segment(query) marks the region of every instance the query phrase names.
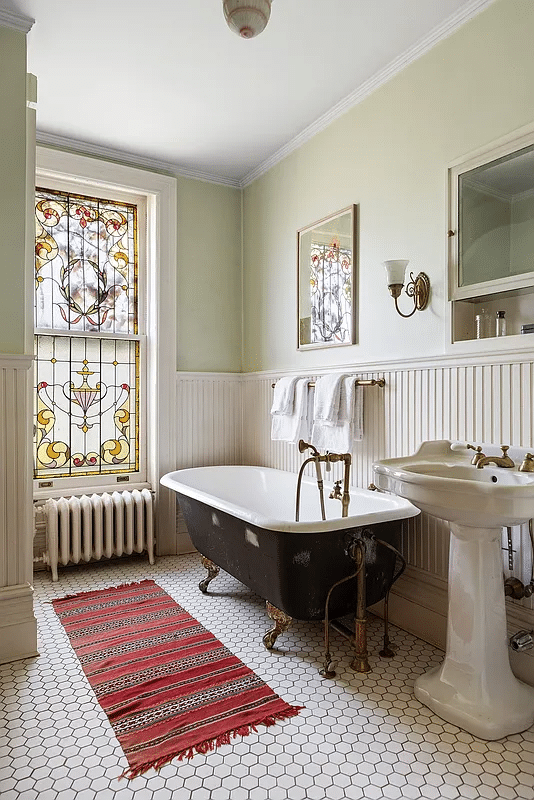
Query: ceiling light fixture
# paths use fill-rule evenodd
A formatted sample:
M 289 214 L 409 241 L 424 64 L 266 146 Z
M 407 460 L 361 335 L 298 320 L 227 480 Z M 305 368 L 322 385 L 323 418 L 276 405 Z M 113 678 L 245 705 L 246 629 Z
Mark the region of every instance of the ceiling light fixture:
M 253 38 L 262 32 L 266 26 L 270 17 L 272 0 L 223 0 L 223 9 L 225 18 L 229 27 L 241 37 L 247 39 Z

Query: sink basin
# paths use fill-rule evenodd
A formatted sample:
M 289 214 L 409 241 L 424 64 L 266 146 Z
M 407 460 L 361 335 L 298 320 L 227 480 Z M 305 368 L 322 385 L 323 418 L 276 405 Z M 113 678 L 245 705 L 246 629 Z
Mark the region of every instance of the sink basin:
M 523 485 L 529 485 L 534 486 L 534 473 L 523 473 L 509 469 L 491 468 L 486 467 L 479 470 L 472 465 L 454 464 L 438 464 L 428 462 L 412 464 L 406 467 L 407 471 L 439 478 L 445 478 L 449 480 L 476 481 L 510 486 Z
M 454 449 L 449 441 L 424 442 L 415 455 L 381 461 L 374 464 L 377 486 L 410 500 L 414 504 L 431 515 L 469 526 L 481 526 L 502 527 L 520 524 L 534 517 L 534 473 L 519 472 L 515 469 L 502 468 L 491 465 L 478 469 L 470 463 L 473 454 L 464 447 L 463 451 Z M 500 453 L 500 447 L 494 447 L 492 453 Z M 517 463 L 521 463 L 522 455 L 516 455 Z
M 405 498 L 427 513 L 450 522 L 450 538 L 447 637 L 445 658 L 440 666 L 417 678 L 414 688 L 417 698 L 444 719 L 483 739 L 496 739 L 528 729 L 534 722 L 534 688 L 516 679 L 509 665 L 501 544 L 502 528 L 523 523 L 534 516 L 534 474 L 490 465 L 478 469 L 470 463 L 473 454 L 464 445 L 444 440 L 423 443 L 415 455 L 379 461 L 374 464 L 375 485 Z M 509 454 L 517 465 L 524 458 L 525 448 L 510 448 Z M 500 446 L 483 445 L 485 455 L 500 455 Z

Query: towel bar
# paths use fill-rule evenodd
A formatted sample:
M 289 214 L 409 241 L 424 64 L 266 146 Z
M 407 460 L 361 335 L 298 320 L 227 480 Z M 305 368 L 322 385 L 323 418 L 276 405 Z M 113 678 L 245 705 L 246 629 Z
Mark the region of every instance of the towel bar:
M 372 386 L 376 385 L 380 387 L 385 387 L 385 379 L 380 378 L 378 379 L 356 379 L 356 385 L 367 386 Z M 315 381 L 308 381 L 308 388 L 315 388 Z M 273 389 L 277 383 L 273 383 L 271 385 Z

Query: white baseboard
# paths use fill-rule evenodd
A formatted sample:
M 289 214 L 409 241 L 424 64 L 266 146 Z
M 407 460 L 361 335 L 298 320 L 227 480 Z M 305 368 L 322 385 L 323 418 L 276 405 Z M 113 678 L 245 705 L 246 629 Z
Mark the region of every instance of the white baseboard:
M 389 619 L 391 623 L 413 634 L 419 638 L 443 650 L 446 645 L 448 596 L 446 581 L 415 567 L 407 567 L 406 571 L 396 583 L 391 592 L 389 604 Z M 511 666 L 514 673 L 520 680 L 534 686 L 534 649 L 518 653 L 509 648 Z M 520 630 L 532 630 L 534 626 L 533 612 L 515 603 L 507 602 L 508 637 Z M 370 608 L 376 615 L 383 616 L 383 602 Z
M 0 663 L 6 663 L 26 658 L 38 656 L 37 645 L 37 628 L 33 610 L 33 588 L 30 584 L 0 587 Z

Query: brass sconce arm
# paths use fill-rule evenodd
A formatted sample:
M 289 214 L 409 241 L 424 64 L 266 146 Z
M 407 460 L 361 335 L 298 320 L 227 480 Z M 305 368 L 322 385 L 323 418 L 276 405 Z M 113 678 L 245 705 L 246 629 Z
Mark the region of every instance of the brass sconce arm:
M 401 311 L 398 305 L 398 298 L 402 292 L 403 284 L 392 284 L 387 287 L 395 302 L 395 307 L 399 315 L 405 318 L 411 317 L 415 312 L 424 310 L 428 305 L 430 293 L 430 282 L 428 277 L 423 271 L 414 278 L 413 273 L 409 273 L 411 279 L 406 286 L 405 293 L 414 300 L 414 306 L 411 312 L 406 314 Z

